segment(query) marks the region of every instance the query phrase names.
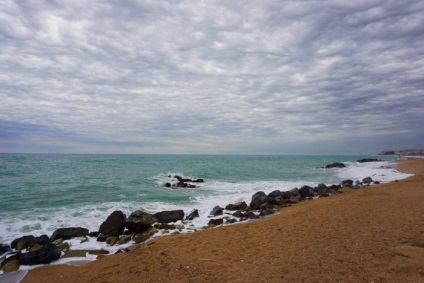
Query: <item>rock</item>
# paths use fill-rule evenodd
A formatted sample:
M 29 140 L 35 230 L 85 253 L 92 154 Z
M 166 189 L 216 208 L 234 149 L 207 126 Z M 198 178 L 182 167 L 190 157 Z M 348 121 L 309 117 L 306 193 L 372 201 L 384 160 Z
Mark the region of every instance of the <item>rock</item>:
M 260 217 L 260 216 L 255 214 L 254 212 L 250 211 L 251 212 L 247 212 L 245 215 L 246 218 L 251 219 L 259 219 Z
M 37 243 L 36 244 L 32 246 L 29 250 L 30 251 L 36 251 L 40 249 L 41 247 L 41 245 Z
M 378 181 L 374 181 L 374 185 L 375 183 L 376 185 L 381 183 Z
M 298 188 L 293 188 L 292 190 L 281 193 L 283 194 L 283 199 L 288 203 L 297 203 L 300 201 L 301 197 L 301 196 L 299 192 Z
M 101 234 L 97 237 L 96 241 L 99 242 L 106 242 L 106 239 L 110 236 Z
M 139 210 L 132 212 L 128 218 L 125 222 L 125 226 L 130 232 L 135 233 L 140 233 L 148 229 L 152 226 L 153 223 L 157 222 L 157 218 L 151 214 Z
M 156 217 L 158 223 L 165 223 L 176 222 L 184 219 L 184 211 L 182 210 L 173 210 L 171 211 L 164 211 L 156 213 L 152 216 Z
M 28 236 L 23 236 L 12 241 L 11 244 L 11 248 L 13 249 L 22 250 L 26 248 L 30 248 L 31 247 L 37 243 L 34 236 L 32 235 L 26 235 Z M 22 244 L 19 244 L 20 243 Z
M 66 252 L 70 250 L 70 244 L 65 242 L 66 243 L 61 243 L 58 247 L 61 251 L 66 253 Z
M 353 183 L 353 180 L 347 179 L 348 180 L 343 180 L 340 184 L 341 188 L 350 187 L 352 187 Z
M 5 273 L 13 272 L 19 270 L 20 266 L 20 264 L 18 260 L 14 260 L 12 261 L 5 263 L 7 264 L 2 265 L 1 270 Z
M 172 186 L 171 183 L 167 182 L 167 184 L 166 182 L 164 186 L 169 188 L 170 187 Z
M 355 162 L 362 163 L 371 162 L 375 162 L 382 161 L 382 160 L 370 158 L 365 158 L 363 159 L 358 160 Z
M 121 237 L 120 237 L 118 241 L 118 245 L 122 245 L 128 243 L 130 240 L 131 242 L 131 236 L 123 236 Z
M 110 253 L 110 252 L 106 250 L 101 249 L 99 250 L 88 250 L 87 252 L 92 255 L 105 255 Z
M 225 221 L 225 224 L 232 224 L 237 222 L 237 220 L 235 219 L 229 219 Z
M 204 183 L 204 180 L 202 179 L 197 179 L 192 182 L 200 183 Z
M 276 190 L 267 195 L 267 204 L 272 205 L 276 205 L 280 206 L 284 204 L 285 202 L 283 197 L 283 193 L 281 191 L 277 190 Z
M 354 189 L 358 189 L 362 188 L 362 185 L 357 179 L 352 186 Z
M 306 186 L 302 186 L 299 190 L 299 192 L 302 198 L 307 198 L 312 196 L 313 194 L 313 188 L 309 186 L 305 185 Z
M 334 162 L 334 163 L 326 165 L 325 167 L 326 169 L 333 168 L 342 168 L 346 167 L 345 164 L 338 162 Z
M 31 252 L 28 252 L 19 256 L 19 260 L 20 264 L 25 265 L 48 264 L 55 260 L 59 259 L 61 255 L 61 251 L 60 250 L 57 246 L 50 242 L 48 242 L 43 245 L 39 250 Z
M 199 217 L 199 211 L 196 209 L 194 209 L 186 218 L 186 220 L 193 220 L 195 218 Z
M 88 235 L 88 229 L 79 227 L 72 227 L 68 228 L 60 228 L 55 231 L 54 232 L 52 236 L 50 237 L 51 241 L 53 241 L 60 238 L 64 240 L 70 239 L 76 237 L 83 237 Z
M 69 250 L 69 251 L 65 253 L 62 257 L 63 258 L 69 258 L 80 257 L 84 257 L 85 259 L 87 252 L 86 250 Z
M 1 255 L 9 251 L 10 251 L 10 246 L 6 244 L 0 244 L 0 255 Z
M 16 261 L 20 258 L 18 257 L 22 254 L 19 252 L 18 253 L 11 256 L 4 260 L 0 263 L 0 267 L 3 271 L 3 267 L 9 264 L 14 261 Z
M 232 216 L 239 218 L 243 218 L 244 217 L 244 213 L 241 212 L 241 211 L 237 211 L 233 213 Z
M 363 179 L 362 182 L 366 184 L 369 184 L 373 182 L 373 179 L 371 177 L 367 177 Z
M 215 206 L 210 213 L 210 215 L 216 216 L 223 215 L 223 208 L 222 208 L 219 206 Z
M 223 221 L 225 221 L 221 218 L 217 219 L 210 219 L 208 223 L 208 225 L 217 225 L 215 226 L 223 224 Z
M 87 235 L 90 237 L 96 237 L 97 238 L 98 237 L 100 233 L 96 231 L 95 232 L 91 232 Z
M 126 215 L 121 211 L 113 211 L 107 218 L 104 222 L 100 225 L 99 232 L 105 235 L 117 236 L 122 234 L 124 232 L 125 226 Z
M 243 201 L 244 202 L 240 202 L 233 204 L 229 204 L 224 208 L 227 210 L 233 211 L 236 210 L 245 210 L 247 208 L 247 204 Z
M 168 230 L 174 230 L 178 228 L 174 225 L 163 223 L 159 223 L 161 224 L 155 224 L 153 227 L 157 228 L 155 229 Z
M 253 209 L 259 209 L 262 205 L 267 203 L 267 195 L 262 191 L 260 191 L 252 195 L 252 199 L 250 204 L 249 206 Z
M 51 242 L 57 246 L 59 246 L 63 243 L 63 239 L 59 238 L 60 239 L 57 239 Z
M 156 233 L 159 231 L 156 228 L 152 227 L 151 227 L 143 233 L 135 235 L 133 239 L 136 243 L 139 243 L 147 241 L 150 238 Z
M 271 215 L 275 213 L 275 210 L 271 209 L 266 209 L 262 211 L 261 211 L 259 215 L 260 216 L 264 216 Z
M 106 244 L 110 245 L 108 246 L 113 246 L 118 242 L 119 238 L 118 237 L 110 236 L 112 237 L 108 237 L 106 240 Z

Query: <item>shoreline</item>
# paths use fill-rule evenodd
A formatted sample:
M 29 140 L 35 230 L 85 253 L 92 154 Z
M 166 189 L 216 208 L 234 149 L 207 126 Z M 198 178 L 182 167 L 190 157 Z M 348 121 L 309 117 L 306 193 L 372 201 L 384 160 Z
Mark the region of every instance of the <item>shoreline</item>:
M 372 256 L 368 253 L 351 239 L 358 230 L 350 231 L 359 225 L 353 226 L 349 218 L 358 220 L 358 216 L 347 212 L 340 202 L 345 201 L 351 202 L 359 197 L 363 200 L 373 199 L 378 191 L 382 200 L 400 191 L 396 188 L 412 183 L 423 184 L 424 166 L 423 160 L 399 160 L 397 168 L 402 172 L 413 173 L 417 175 L 400 181 L 377 185 L 312 202 L 302 202 L 293 206 L 280 209 L 280 214 L 240 225 L 223 226 L 218 229 L 204 230 L 189 234 L 160 237 L 147 244 L 141 249 L 128 253 L 109 256 L 83 266 L 77 267 L 61 265 L 39 267 L 30 271 L 21 282 L 55 282 L 60 278 L 61 282 L 71 282 L 77 280 L 83 282 L 126 282 L 165 281 L 188 282 L 192 281 L 208 282 L 210 277 L 218 281 L 230 281 L 241 282 L 253 277 L 259 283 L 272 274 L 268 280 L 294 281 L 309 280 L 319 277 L 318 281 L 336 280 L 353 281 L 358 278 L 375 282 L 390 275 L 378 261 L 399 260 L 389 252 L 384 255 L 385 249 L 391 242 L 384 238 L 374 243 L 374 247 L 369 248 Z M 368 218 L 361 234 L 372 234 L 377 238 L 385 231 L 382 224 L 380 229 L 369 225 L 376 222 Z M 371 210 L 370 205 L 363 207 L 355 201 L 355 207 L 363 209 L 357 213 L 366 219 L 369 215 L 362 210 Z M 392 211 L 384 210 L 386 214 L 393 214 L 392 219 L 402 218 L 393 206 Z M 415 237 L 408 231 L 401 239 L 407 242 Z M 319 269 L 326 270 L 325 274 L 311 276 L 308 265 L 317 273 L 322 273 Z M 424 196 L 424 192 L 418 191 L 415 185 L 412 195 Z M 336 230 L 344 237 L 345 243 L 333 235 Z M 371 260 L 373 264 L 372 268 L 363 264 L 362 260 Z M 339 224 L 332 222 L 335 216 L 329 212 L 334 211 L 339 220 Z M 326 261 L 333 269 L 315 262 Z M 413 211 L 413 215 L 423 220 L 421 213 Z M 422 225 L 418 227 L 415 234 L 423 233 Z M 337 216 L 341 209 L 349 215 Z M 336 252 L 337 260 L 327 256 Z M 317 251 L 323 252 L 326 256 L 318 256 Z M 411 271 L 412 276 L 423 276 L 417 271 L 418 275 Z M 310 236 L 314 232 L 319 240 Z M 362 271 L 357 270 L 357 266 L 362 266 Z M 362 239 L 358 236 L 357 240 L 362 244 Z M 326 227 L 327 222 L 333 225 Z M 378 202 L 373 204 L 381 207 Z M 275 264 L 279 261 L 285 264 Z M 104 274 L 109 274 L 105 280 Z M 373 277 L 374 273 L 381 274 Z M 381 257 L 375 256 L 383 253 Z

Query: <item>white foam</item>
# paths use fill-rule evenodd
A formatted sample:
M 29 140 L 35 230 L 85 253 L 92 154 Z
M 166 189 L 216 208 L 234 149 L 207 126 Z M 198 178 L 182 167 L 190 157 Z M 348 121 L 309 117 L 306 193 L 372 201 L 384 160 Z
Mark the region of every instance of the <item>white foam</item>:
M 369 162 L 365 163 L 351 162 L 344 162 L 348 167 L 337 169 L 337 174 L 340 178 L 356 180 L 363 181 L 361 180 L 367 177 L 371 177 L 374 181 L 378 181 L 381 183 L 385 183 L 393 181 L 407 178 L 414 175 L 400 172 L 395 169 L 397 163 L 390 161 L 380 161 L 378 162 Z

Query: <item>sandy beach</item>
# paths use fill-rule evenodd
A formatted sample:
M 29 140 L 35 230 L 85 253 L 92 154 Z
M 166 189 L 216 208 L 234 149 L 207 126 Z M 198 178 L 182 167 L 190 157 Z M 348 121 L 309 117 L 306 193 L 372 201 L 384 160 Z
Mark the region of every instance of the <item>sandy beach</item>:
M 240 225 L 235 225 L 200 231 L 190 234 L 161 237 L 132 252 L 113 255 L 82 266 L 47 266 L 31 270 L 21 282 L 25 283 L 34 282 L 167 282 L 424 282 L 424 159 L 402 160 L 396 170 L 415 174 L 415 176 L 396 182 L 371 186 L 363 189 L 346 191 L 339 195 L 301 203 L 281 209 L 278 215 Z

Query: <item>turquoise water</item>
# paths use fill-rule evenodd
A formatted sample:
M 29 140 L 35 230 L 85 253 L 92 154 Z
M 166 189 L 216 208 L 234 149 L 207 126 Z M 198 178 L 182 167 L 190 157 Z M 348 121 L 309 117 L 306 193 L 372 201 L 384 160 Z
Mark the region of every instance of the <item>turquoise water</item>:
M 214 205 L 224 206 L 229 203 L 241 200 L 249 202 L 251 194 L 262 189 L 267 193 L 276 189 L 289 190 L 295 186 L 338 183 L 344 178 L 344 173 L 356 175 L 357 170 L 345 171 L 341 169 L 327 170 L 318 168 L 334 162 L 348 162 L 351 169 L 360 168 L 368 170 L 353 162 L 370 156 L 210 156 L 188 155 L 77 155 L 55 154 L 0 154 L 0 242 L 7 242 L 25 234 L 50 234 L 58 227 L 83 226 L 94 232 L 112 210 L 121 210 L 128 214 L 137 209 L 142 209 L 152 213 L 172 209 L 182 209 L 187 213 L 197 207 L 205 216 Z M 177 174 L 184 177 L 205 179 L 205 183 L 194 189 L 174 189 L 166 188 L 162 185 L 169 180 L 168 175 Z

